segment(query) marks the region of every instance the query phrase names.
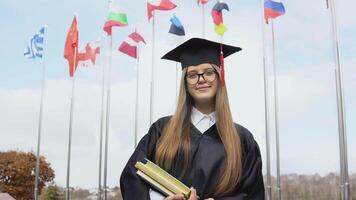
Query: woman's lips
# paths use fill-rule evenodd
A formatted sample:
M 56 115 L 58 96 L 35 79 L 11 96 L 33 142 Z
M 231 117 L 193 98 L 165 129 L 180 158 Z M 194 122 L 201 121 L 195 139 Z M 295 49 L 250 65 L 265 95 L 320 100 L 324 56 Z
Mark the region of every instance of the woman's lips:
M 209 86 L 199 86 L 201 87 L 197 87 L 196 90 L 201 91 L 205 91 L 211 87 Z

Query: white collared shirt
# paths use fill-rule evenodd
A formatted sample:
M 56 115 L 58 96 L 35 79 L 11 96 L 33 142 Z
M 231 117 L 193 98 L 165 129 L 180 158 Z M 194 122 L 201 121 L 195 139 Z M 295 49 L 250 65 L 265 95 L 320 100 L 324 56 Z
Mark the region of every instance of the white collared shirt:
M 191 115 L 191 121 L 194 126 L 202 133 L 203 133 L 216 123 L 216 115 L 215 111 L 207 115 L 202 113 L 197 109 L 194 107 L 193 107 Z
M 203 133 L 216 123 L 216 114 L 217 113 L 213 112 L 208 115 L 202 113 L 197 109 L 194 106 L 192 109 L 191 117 L 191 121 L 194 126 L 202 133 Z M 150 192 L 149 192 L 151 200 L 164 200 L 165 198 L 164 196 L 159 193 L 155 191 L 150 189 Z

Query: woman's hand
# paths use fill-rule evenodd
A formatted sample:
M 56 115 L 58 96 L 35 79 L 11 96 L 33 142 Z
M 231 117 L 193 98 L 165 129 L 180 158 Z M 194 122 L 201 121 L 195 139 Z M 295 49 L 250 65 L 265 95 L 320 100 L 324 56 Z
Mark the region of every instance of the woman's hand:
M 185 200 L 184 195 L 180 194 L 178 194 L 176 195 L 167 197 L 165 200 Z M 199 198 L 196 193 L 196 190 L 192 187 L 191 189 L 191 193 L 189 199 L 187 200 L 198 200 Z M 215 200 L 212 198 L 208 198 L 210 199 L 204 199 L 207 200 Z

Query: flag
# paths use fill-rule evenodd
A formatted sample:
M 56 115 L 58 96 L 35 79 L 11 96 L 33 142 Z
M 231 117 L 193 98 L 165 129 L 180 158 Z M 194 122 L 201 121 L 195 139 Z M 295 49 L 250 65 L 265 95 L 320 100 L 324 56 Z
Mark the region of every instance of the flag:
M 34 35 L 31 39 L 28 45 L 25 49 L 24 54 L 24 56 L 30 59 L 43 58 L 44 38 L 45 27 L 42 27 L 39 32 Z
M 135 41 L 136 43 L 143 42 L 145 45 L 146 43 L 144 39 L 140 34 L 135 31 L 136 32 L 131 33 L 128 37 Z
M 150 20 L 153 16 L 153 12 L 156 10 L 171 10 L 175 8 L 177 6 L 174 3 L 169 0 L 160 0 L 160 1 L 159 5 L 156 5 L 152 3 L 148 2 L 147 3 L 147 10 L 148 20 Z
M 209 2 L 209 0 L 197 0 L 198 6 L 199 4 L 203 5 Z
M 283 3 L 279 2 L 277 2 L 270 0 L 266 0 L 264 4 L 264 17 L 266 21 L 267 25 L 268 23 L 268 19 L 274 19 L 284 14 L 285 13 L 285 9 Z
M 114 26 L 118 26 L 118 27 L 122 26 L 126 26 L 128 25 L 127 16 L 126 14 L 119 12 L 118 11 L 118 10 L 111 2 L 110 7 L 110 11 L 107 20 L 104 25 L 103 28 L 104 30 L 108 35 L 112 35 L 112 27 Z
M 185 35 L 185 31 L 183 26 L 179 20 L 175 15 L 172 16 L 170 20 L 171 24 L 169 31 L 169 33 L 171 33 L 179 36 L 183 36 Z
M 214 29 L 216 33 L 222 36 L 227 30 L 226 26 L 223 23 L 222 11 L 225 10 L 229 11 L 229 8 L 227 4 L 226 3 L 218 2 L 217 2 L 213 8 L 211 14 L 213 19 L 214 25 Z
M 78 63 L 78 56 L 74 54 L 77 51 L 78 47 L 78 35 L 77 22 L 76 17 L 74 17 L 70 28 L 68 31 L 65 43 L 64 54 L 64 59 L 65 57 L 68 61 L 69 67 L 69 71 L 70 77 L 73 77 L 75 71 Z
M 79 65 L 87 67 L 94 65 L 95 65 L 96 57 L 100 52 L 99 42 L 90 42 L 86 44 L 85 48 L 79 51 L 78 56 L 78 61 Z
M 118 50 L 127 55 L 136 59 L 137 57 L 137 46 L 139 42 L 141 42 L 145 43 L 145 41 L 141 35 L 135 31 L 136 32 L 131 33 L 126 40 L 122 42 L 122 43 L 118 49 Z

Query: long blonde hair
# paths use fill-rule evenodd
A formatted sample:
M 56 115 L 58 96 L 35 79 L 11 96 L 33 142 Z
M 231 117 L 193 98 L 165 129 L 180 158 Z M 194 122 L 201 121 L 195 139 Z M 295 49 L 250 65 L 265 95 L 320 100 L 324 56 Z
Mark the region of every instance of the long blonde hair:
M 187 67 L 182 71 L 182 75 L 176 111 L 164 128 L 163 133 L 158 142 L 155 157 L 156 162 L 166 170 L 170 171 L 177 155 L 183 155 L 183 166 L 185 166 L 183 170 L 182 175 L 184 174 L 189 163 L 190 157 L 190 134 L 191 122 L 190 124 L 191 111 L 194 104 L 194 100 L 187 91 L 187 87 L 185 81 L 185 76 L 187 72 Z M 213 194 L 213 197 L 220 197 L 231 193 L 239 181 L 241 174 L 242 163 L 241 159 L 242 155 L 241 145 L 241 141 L 233 122 L 228 99 L 226 86 L 222 88 L 218 77 L 217 79 L 218 83 L 217 92 L 215 98 L 216 124 L 217 130 L 226 152 L 225 168 L 220 173 L 220 178 L 217 187 Z M 220 77 L 220 70 L 217 66 L 212 65 L 217 71 Z

